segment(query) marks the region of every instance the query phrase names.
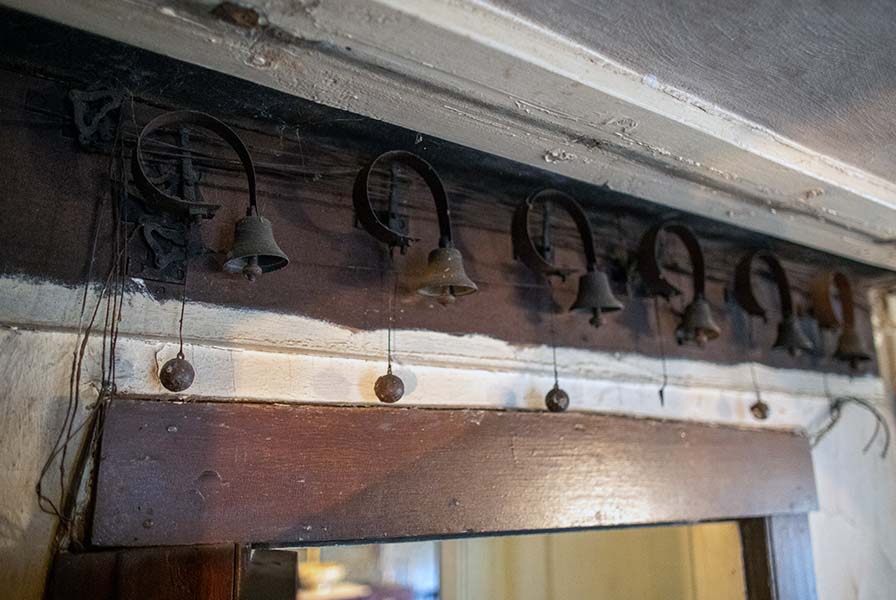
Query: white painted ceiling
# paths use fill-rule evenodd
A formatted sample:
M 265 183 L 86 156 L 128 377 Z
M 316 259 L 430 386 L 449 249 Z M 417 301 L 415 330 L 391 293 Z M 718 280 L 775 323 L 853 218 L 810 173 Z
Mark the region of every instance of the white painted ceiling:
M 804 145 L 885 178 L 892 178 L 896 172 L 896 5 L 892 0 L 833 1 L 811 0 L 690 0 L 686 1 L 636 0 L 489 0 L 495 5 L 561 34 L 642 73 L 732 111 Z

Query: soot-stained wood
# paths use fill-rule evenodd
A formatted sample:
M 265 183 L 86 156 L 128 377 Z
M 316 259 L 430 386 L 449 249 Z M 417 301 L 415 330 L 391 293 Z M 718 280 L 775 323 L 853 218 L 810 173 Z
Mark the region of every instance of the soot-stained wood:
M 45 597 L 49 600 L 183 600 L 193 598 L 208 600 L 233 600 L 238 561 L 238 550 L 234 545 L 226 545 L 186 548 L 152 548 L 72 554 L 63 552 L 55 558 Z
M 103 438 L 91 542 L 99 547 L 231 542 L 292 544 L 382 540 L 712 520 L 813 510 L 817 504 L 808 440 L 787 432 L 758 431 L 590 414 L 314 406 L 162 402 L 117 399 L 108 413 Z
M 98 279 L 110 257 L 109 189 L 110 155 L 101 148 L 87 152 L 78 145 L 71 124 L 68 91 L 106 85 L 128 88 L 134 95 L 134 120 L 126 119 L 122 131 L 126 146 L 132 147 L 138 128 L 163 107 L 205 110 L 237 127 L 257 162 L 262 213 L 273 221 L 276 238 L 293 263 L 253 284 L 221 272 L 222 258 L 232 240 L 234 222 L 243 214 L 246 198 L 244 177 L 226 160 L 229 151 L 208 136 L 193 135 L 200 148 L 218 159 L 199 163 L 204 197 L 223 206 L 215 220 L 201 224 L 202 241 L 213 252 L 191 261 L 187 295 L 189 300 L 304 315 L 357 329 L 386 328 L 391 290 L 397 289 L 395 327 L 492 336 L 516 344 L 549 344 L 551 313 L 555 313 L 558 345 L 658 356 L 663 347 L 669 356 L 729 363 L 759 361 L 774 366 L 846 373 L 847 367 L 831 360 L 837 334 L 816 331 L 805 291 L 813 274 L 836 267 L 852 277 L 859 303 L 858 330 L 870 346 L 871 326 L 864 292 L 885 272 L 708 220 L 680 214 L 634 197 L 575 181 L 374 120 L 314 104 L 242 81 L 9 11 L 0 11 L 0 83 L 6 138 L 0 146 L 0 177 L 14 192 L 0 198 L 5 217 L 0 223 L 0 274 L 18 274 L 79 285 L 88 274 L 94 230 L 100 225 Z M 363 231 L 354 227 L 350 195 L 356 171 L 380 152 L 399 148 L 419 153 L 436 166 L 450 192 L 457 245 L 463 250 L 468 274 L 480 285 L 480 292 L 446 308 L 413 293 L 437 236 L 431 201 L 423 185 L 408 173 L 399 173 L 398 202 L 410 217 L 412 234 L 423 239 L 405 256 L 389 257 L 388 252 Z M 598 252 L 626 309 L 595 330 L 583 316 L 565 313 L 576 296 L 577 276 L 549 287 L 512 258 L 509 230 L 512 209 L 533 190 L 547 186 L 564 189 L 586 206 L 594 225 Z M 666 263 L 686 296 L 660 305 L 658 324 L 652 300 L 641 297 L 637 274 L 631 268 L 640 235 L 658 219 L 681 217 L 696 229 L 707 256 L 709 281 L 707 291 L 723 335 L 705 350 L 673 344 L 677 316 L 690 297 L 689 266 L 683 250 L 670 241 Z M 808 329 L 824 354 L 797 358 L 771 351 L 779 310 L 774 288 L 766 278 L 759 278 L 760 297 L 769 309 L 769 323 L 748 317 L 730 298 L 733 270 L 740 256 L 759 245 L 770 248 L 782 258 Z M 572 223 L 559 221 L 555 241 L 559 264 L 585 267 Z M 160 297 L 180 297 L 180 287 L 145 281 L 150 291 Z M 385 201 L 384 176 L 375 185 L 379 201 Z

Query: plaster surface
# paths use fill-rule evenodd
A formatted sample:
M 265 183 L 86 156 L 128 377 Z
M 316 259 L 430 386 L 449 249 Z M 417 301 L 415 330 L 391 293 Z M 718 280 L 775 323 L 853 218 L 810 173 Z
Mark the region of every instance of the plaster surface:
M 662 82 L 705 99 L 807 146 L 883 177 L 890 177 L 896 165 L 896 114 L 891 110 L 896 94 L 893 81 L 896 70 L 896 5 L 886 0 L 856 2 L 808 0 L 777 1 L 693 0 L 686 2 L 662 2 L 643 0 L 629 2 L 561 0 L 552 2 L 533 0 L 487 0 L 488 4 L 498 6 L 577 41 Z
M 196 365 L 197 379 L 188 396 L 167 395 L 157 381 L 158 366 L 177 352 L 175 337 L 178 307 L 173 301 L 158 303 L 146 294 L 127 295 L 116 359 L 120 394 L 283 402 L 373 402 L 372 383 L 384 370 L 385 331 L 358 332 L 310 318 L 191 303 L 186 355 Z M 39 598 L 54 521 L 37 509 L 34 493 L 36 478 L 60 421 L 67 398 L 71 355 L 77 343 L 77 320 L 81 289 L 16 277 L 0 278 L 0 372 L 7 383 L 0 407 L 0 561 L 0 598 Z M 561 383 L 571 393 L 574 409 L 722 423 L 748 427 L 783 427 L 814 431 L 823 419 L 827 402 L 824 390 L 861 395 L 878 405 L 894 427 L 893 408 L 880 378 L 858 379 L 749 365 L 721 366 L 695 361 L 671 361 L 666 406 L 659 405 L 657 393 L 661 364 L 657 359 L 560 348 Z M 847 408 L 840 425 L 812 451 L 821 509 L 810 518 L 820 599 L 889 599 L 896 570 L 896 485 L 894 453 L 880 460 L 881 439 L 865 454 L 862 449 L 873 430 L 873 419 L 860 409 Z M 398 331 L 397 373 L 405 379 L 409 392 L 403 404 L 497 408 L 540 408 L 544 392 L 552 385 L 549 347 L 520 347 L 478 336 L 461 337 L 426 331 Z M 89 343 L 82 384 L 84 406 L 97 399 L 102 338 L 94 335 Z M 772 417 L 762 424 L 753 420 L 747 409 L 756 397 L 748 376 L 751 368 L 756 368 L 763 396 L 772 406 Z M 91 292 L 88 307 L 97 299 Z

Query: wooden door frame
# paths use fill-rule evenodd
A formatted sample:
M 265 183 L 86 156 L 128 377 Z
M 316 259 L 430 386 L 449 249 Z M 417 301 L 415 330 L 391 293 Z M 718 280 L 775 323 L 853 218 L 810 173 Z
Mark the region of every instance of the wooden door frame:
M 807 514 L 818 506 L 808 440 L 792 432 L 748 429 L 577 412 L 559 414 L 531 411 L 222 403 L 188 403 L 119 398 L 112 404 L 105 419 L 88 546 L 94 550 L 117 548 L 116 553 L 145 552 L 152 547 L 215 545 L 315 545 L 346 542 L 373 543 L 398 540 L 734 520 L 740 524 L 749 599 L 815 600 L 815 587 Z

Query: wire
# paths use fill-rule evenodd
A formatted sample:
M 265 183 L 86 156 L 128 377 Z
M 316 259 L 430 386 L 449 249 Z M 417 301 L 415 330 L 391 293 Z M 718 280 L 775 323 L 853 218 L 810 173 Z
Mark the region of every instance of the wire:
M 184 346 L 183 330 L 185 311 L 187 286 L 189 266 L 189 256 L 192 231 L 190 224 L 187 224 L 184 267 L 184 274 L 181 299 L 181 308 L 180 312 L 178 333 L 179 345 L 178 358 L 184 359 L 183 345 Z
M 756 400 L 757 404 L 764 404 L 758 382 L 755 370 L 755 363 L 751 361 L 749 364 L 754 391 L 756 396 Z
M 128 235 L 126 222 L 123 216 L 126 212 L 126 190 L 124 182 L 124 146 L 122 133 L 127 111 L 121 107 L 110 154 L 109 177 L 109 199 L 116 199 L 109 210 L 106 194 L 102 195 L 97 211 L 97 217 L 90 246 L 90 259 L 83 288 L 69 382 L 69 393 L 62 424 L 40 473 L 35 489 L 40 510 L 58 517 L 57 529 L 53 539 L 53 552 L 70 531 L 77 494 L 77 485 L 81 483 L 88 456 L 95 455 L 99 437 L 97 432 L 104 421 L 105 408 L 114 394 L 118 326 L 122 318 L 124 291 L 124 277 L 129 259 L 128 247 L 139 226 Z M 104 307 L 100 365 L 100 387 L 96 404 L 86 408 L 90 411 L 80 423 L 75 425 L 81 408 L 81 389 L 84 361 L 90 339 L 100 311 Z M 110 219 L 112 252 L 111 263 L 92 309 L 88 312 L 88 296 L 94 281 L 99 244 L 106 218 Z M 51 498 L 45 491 L 47 477 L 58 460 L 58 498 Z M 83 440 L 75 454 L 70 477 L 67 467 L 69 449 L 72 443 L 83 432 Z
M 387 334 L 387 373 L 392 375 L 392 368 L 393 358 L 392 358 L 394 311 L 394 303 L 397 292 L 398 280 L 397 274 L 394 269 L 390 269 L 393 277 L 393 283 L 392 292 L 389 298 L 389 304 L 388 308 L 389 312 Z M 390 255 L 390 263 L 391 261 L 391 253 Z
M 555 388 L 559 387 L 556 334 L 555 319 L 555 313 L 553 305 L 553 284 L 550 278 L 547 279 L 548 289 L 547 297 L 548 301 L 549 323 L 550 341 L 552 349 L 552 356 L 554 383 Z
M 850 403 L 856 404 L 866 409 L 875 417 L 876 421 L 874 432 L 863 448 L 863 454 L 867 452 L 877 437 L 881 429 L 884 431 L 884 443 L 880 455 L 882 459 L 886 457 L 890 445 L 891 435 L 888 423 L 881 411 L 870 402 L 862 398 L 851 396 L 841 396 L 832 399 L 829 409 L 828 422 L 810 436 L 810 444 L 814 449 L 822 440 L 840 421 L 844 406 Z
M 661 328 L 659 305 L 659 300 L 657 296 L 654 296 L 653 301 L 655 321 L 656 325 L 660 348 L 662 369 L 662 384 L 658 391 L 661 406 L 665 406 L 665 399 L 664 395 L 668 382 L 667 359 L 664 338 Z

